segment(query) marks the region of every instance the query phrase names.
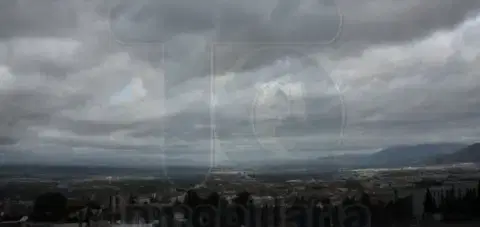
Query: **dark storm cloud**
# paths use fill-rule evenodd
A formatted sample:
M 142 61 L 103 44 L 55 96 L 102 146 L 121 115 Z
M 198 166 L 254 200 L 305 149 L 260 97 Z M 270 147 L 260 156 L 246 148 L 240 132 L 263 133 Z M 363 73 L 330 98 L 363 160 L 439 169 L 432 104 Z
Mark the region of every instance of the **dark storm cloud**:
M 51 114 L 61 109 L 79 105 L 86 100 L 78 100 L 74 97 L 72 97 L 68 100 L 61 99 L 53 93 L 40 87 L 36 88 L 42 91 L 38 91 L 28 89 L 3 92 L 0 99 L 1 109 L 1 114 L 4 124 L 2 125 L 0 133 L 11 138 L 13 140 L 18 140 L 25 136 L 26 130 L 29 127 L 37 125 L 48 124 L 51 118 Z
M 303 34 L 300 38 L 304 38 L 309 32 L 316 33 L 329 34 L 328 38 L 318 40 L 318 42 L 324 42 L 332 39 L 337 32 L 339 21 L 333 21 L 340 13 L 346 17 L 345 24 L 349 30 L 342 32 L 353 32 L 341 38 L 352 40 L 360 39 L 365 42 L 390 41 L 401 41 L 425 35 L 438 29 L 447 29 L 463 20 L 467 14 L 478 9 L 479 3 L 473 0 L 465 1 L 460 3 L 449 0 L 424 2 L 412 1 L 332 1 L 336 4 L 326 4 L 322 1 L 304 1 L 294 5 L 289 1 L 246 1 L 238 2 L 215 0 L 193 1 L 189 0 L 175 1 L 163 0 L 165 1 L 143 1 L 116 3 L 111 2 L 112 8 L 111 14 L 114 33 L 120 38 L 124 35 L 130 35 L 137 36 L 129 43 L 142 43 L 151 42 L 162 43 L 167 40 L 160 39 L 161 35 L 171 37 L 184 33 L 190 33 L 209 32 L 216 29 L 219 36 L 217 41 L 224 42 L 258 42 L 271 43 L 306 42 L 293 37 Z M 303 3 L 313 2 L 312 6 L 319 6 L 315 11 L 321 11 L 319 16 L 331 15 L 330 21 L 320 17 L 316 18 L 309 24 L 307 14 L 298 11 Z M 272 20 L 268 27 L 262 21 L 270 12 Z M 289 23 L 298 23 L 303 26 L 293 26 L 301 30 L 289 30 Z M 264 40 L 258 40 L 255 36 L 269 38 Z M 129 32 L 135 29 L 143 29 L 141 32 Z M 137 26 L 128 26 L 120 22 L 130 23 Z M 222 39 L 222 36 L 234 36 L 229 39 Z M 147 34 L 151 34 L 152 38 L 143 37 Z M 280 40 L 290 36 L 290 40 Z M 246 36 L 253 38 L 241 39 Z M 325 32 L 331 29 L 335 32 Z M 117 31 L 115 25 L 120 26 Z M 283 20 L 288 23 L 279 23 Z
M 420 2 L 411 0 L 407 1 L 347 1 L 339 0 L 332 4 L 310 1 L 318 5 L 317 14 L 307 14 L 300 11 L 301 4 L 287 4 L 291 1 L 248 1 L 236 2 L 216 0 L 200 1 L 138 1 L 125 4 L 112 5 L 112 31 L 120 41 L 131 43 L 144 43 L 168 44 L 168 40 L 183 34 L 202 33 L 207 34 L 206 38 L 214 42 L 226 43 L 237 42 L 244 43 L 244 45 L 235 45 L 229 48 L 216 48 L 216 58 L 224 60 L 217 63 L 217 72 L 235 63 L 238 57 L 252 52 L 263 46 L 255 43 L 327 43 L 337 36 L 337 32 L 342 32 L 336 41 L 335 46 L 348 53 L 350 49 L 356 50 L 363 49 L 372 44 L 385 44 L 397 42 L 405 42 L 423 37 L 437 30 L 449 29 L 463 21 L 469 15 L 480 7 L 480 2 L 473 0 L 458 2 L 452 0 Z M 297 54 L 287 51 L 271 51 L 260 58 L 251 60 L 257 64 L 251 64 L 239 70 L 246 70 L 270 64 L 280 57 Z M 332 45 L 319 44 L 310 46 L 297 46 L 301 52 L 309 53 L 332 47 Z M 265 15 L 273 13 L 273 20 L 265 22 Z M 208 58 L 199 70 L 208 69 Z M 180 18 L 169 18 L 170 12 L 174 15 L 185 16 Z M 275 18 L 276 12 L 282 15 Z M 136 37 L 126 38 L 127 35 Z M 162 13 L 168 9 L 169 13 Z
M 86 120 L 73 120 L 69 118 L 61 117 L 56 117 L 51 121 L 54 121 L 56 126 L 59 130 L 69 130 L 76 134 L 81 135 L 89 135 L 93 136 L 97 135 L 101 136 L 102 135 L 109 134 L 116 131 L 124 129 L 130 129 L 135 127 L 137 122 L 104 122 L 96 121 L 94 122 Z
M 3 145 L 11 145 L 16 143 L 16 140 L 9 137 L 0 137 L 0 144 Z
M 387 40 L 399 40 L 411 38 L 413 36 L 424 36 L 436 30 L 448 30 L 464 21 L 466 17 L 474 15 L 478 10 L 480 6 L 480 2 L 471 0 L 464 1 L 460 4 L 454 1 L 442 0 L 444 1 L 426 1 L 422 2 L 412 1 L 393 1 L 399 4 L 397 9 L 392 8 L 392 11 L 382 12 L 383 16 L 386 16 L 385 20 L 377 20 L 371 17 L 368 21 L 372 23 L 372 30 L 375 25 L 385 24 L 386 25 L 375 29 L 376 33 L 384 35 L 372 36 L 368 36 L 369 40 L 376 41 L 375 38 Z M 376 3 L 368 3 L 373 6 L 377 4 L 381 7 L 385 3 L 381 1 L 376 1 Z M 376 7 L 372 7 L 369 16 L 374 17 Z M 386 23 L 391 25 L 387 30 Z M 393 27 L 399 28 L 395 31 Z
M 470 0 L 459 2 L 450 0 L 432 1 L 415 1 L 411 0 L 403 1 L 367 1 L 365 0 L 349 2 L 339 0 L 341 11 L 345 16 L 345 25 L 337 42 L 339 48 L 343 47 L 355 49 L 362 49 L 369 45 L 373 44 L 377 45 L 384 44 L 409 42 L 413 39 L 418 39 L 440 30 L 448 30 L 461 23 L 467 18 L 473 16 L 480 9 L 480 2 L 474 0 Z
M 77 13 L 71 1 L 46 0 L 46 1 L 13 0 L 11 1 L 2 1 L 0 4 L 0 38 L 6 39 L 14 37 L 18 37 L 25 36 L 29 37 L 48 36 L 60 35 L 61 36 L 69 36 L 72 30 L 74 30 L 77 24 Z

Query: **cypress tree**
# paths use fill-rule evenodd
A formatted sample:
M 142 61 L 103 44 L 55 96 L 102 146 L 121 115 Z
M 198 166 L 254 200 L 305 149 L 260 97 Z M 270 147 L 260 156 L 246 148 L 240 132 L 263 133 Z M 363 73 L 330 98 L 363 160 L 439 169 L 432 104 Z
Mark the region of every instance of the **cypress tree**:
M 398 194 L 398 190 L 396 189 L 394 189 L 394 201 L 397 201 L 399 198 Z
M 428 188 L 426 192 L 424 203 L 423 202 L 424 208 L 424 213 L 429 214 L 433 213 L 435 208 L 434 201 L 429 188 Z
M 480 179 L 477 183 L 477 196 L 476 194 L 478 200 L 479 198 L 480 200 Z

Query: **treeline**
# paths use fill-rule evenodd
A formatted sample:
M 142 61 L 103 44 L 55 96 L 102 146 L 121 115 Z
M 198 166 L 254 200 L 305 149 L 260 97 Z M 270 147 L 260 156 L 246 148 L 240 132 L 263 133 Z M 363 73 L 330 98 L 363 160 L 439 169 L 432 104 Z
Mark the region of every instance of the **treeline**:
M 438 199 L 436 199 L 440 201 L 436 201 L 432 194 L 430 189 L 427 189 L 425 196 L 424 206 L 424 210 L 426 215 L 431 214 L 440 214 L 445 221 L 459 221 L 476 219 L 480 219 L 480 180 L 476 188 L 472 188 L 465 190 L 458 189 L 453 186 L 449 189 L 440 191 L 440 195 Z

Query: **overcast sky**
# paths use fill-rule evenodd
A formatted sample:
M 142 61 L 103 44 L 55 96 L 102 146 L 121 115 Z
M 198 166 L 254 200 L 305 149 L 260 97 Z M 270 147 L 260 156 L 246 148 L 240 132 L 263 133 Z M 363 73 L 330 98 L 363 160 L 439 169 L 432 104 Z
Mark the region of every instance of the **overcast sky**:
M 37 162 L 60 163 L 89 162 L 115 164 L 163 163 L 208 164 L 212 157 L 218 162 L 235 162 L 253 160 L 273 161 L 278 159 L 305 158 L 352 152 L 371 152 L 390 145 L 443 142 L 475 142 L 480 134 L 477 125 L 480 120 L 479 58 L 480 44 L 480 1 L 476 0 L 354 0 L 304 0 L 300 1 L 254 0 L 235 1 L 229 0 L 89 0 L 13 0 L 0 2 L 0 142 L 5 162 Z M 291 105 L 292 115 L 288 119 L 283 116 L 288 110 L 287 99 Z M 291 95 L 279 95 L 279 89 Z

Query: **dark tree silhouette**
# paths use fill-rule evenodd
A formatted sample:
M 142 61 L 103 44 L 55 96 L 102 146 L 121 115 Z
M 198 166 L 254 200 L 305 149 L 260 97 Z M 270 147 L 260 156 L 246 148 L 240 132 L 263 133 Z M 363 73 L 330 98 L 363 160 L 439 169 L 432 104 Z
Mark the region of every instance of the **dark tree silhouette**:
M 431 193 L 429 187 L 426 191 L 424 203 L 423 202 L 424 208 L 424 214 L 432 214 L 436 211 L 436 207 L 434 199 Z
M 212 192 L 208 197 L 206 202 L 208 202 L 206 203 L 215 207 L 219 207 L 218 206 L 220 202 L 220 195 L 216 192 Z
M 477 198 L 480 198 L 480 179 L 477 183 Z
M 373 207 L 371 205 L 371 200 L 370 196 L 366 193 L 364 193 L 366 192 L 362 193 L 361 199 L 361 203 L 369 208 Z
M 236 197 L 233 201 L 235 203 L 239 205 L 243 205 L 243 206 L 247 207 L 249 202 L 250 202 L 251 198 L 251 194 L 249 192 L 245 191 L 238 193 Z
M 128 202 L 129 200 L 129 204 L 136 204 L 137 200 L 137 197 L 132 194 L 130 194 L 129 197 Z
M 47 193 L 43 194 L 36 198 L 34 205 L 32 214 L 30 215 L 30 219 L 39 222 L 59 222 L 66 218 L 67 213 L 67 198 L 60 193 L 52 192 Z
M 197 193 L 193 190 L 188 190 L 185 197 L 184 202 L 184 204 L 188 206 L 193 209 L 197 207 L 202 203 L 201 199 Z
M 236 209 L 238 219 L 240 220 L 240 225 L 245 225 L 244 221 L 245 219 L 245 214 L 243 211 L 251 212 L 250 213 L 252 224 L 254 219 L 253 217 L 254 215 L 256 219 L 257 218 L 255 210 L 251 209 L 252 202 L 251 199 L 251 195 L 248 191 L 245 191 L 238 193 L 232 202 L 236 205 L 242 207 L 243 207 L 243 209 L 239 208 Z

